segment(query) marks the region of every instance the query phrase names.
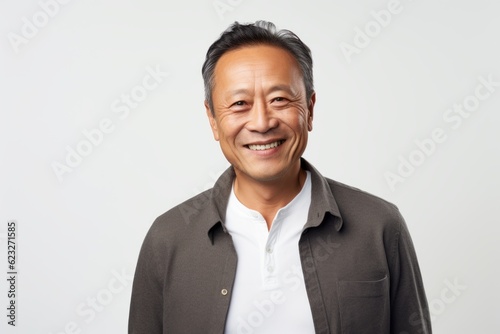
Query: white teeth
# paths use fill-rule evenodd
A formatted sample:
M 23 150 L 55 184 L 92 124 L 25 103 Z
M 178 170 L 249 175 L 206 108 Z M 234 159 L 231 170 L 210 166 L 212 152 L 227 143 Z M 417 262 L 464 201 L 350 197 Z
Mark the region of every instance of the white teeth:
M 275 142 L 263 145 L 248 145 L 248 148 L 252 150 L 265 150 L 277 147 L 283 143 L 283 140 L 281 140 Z

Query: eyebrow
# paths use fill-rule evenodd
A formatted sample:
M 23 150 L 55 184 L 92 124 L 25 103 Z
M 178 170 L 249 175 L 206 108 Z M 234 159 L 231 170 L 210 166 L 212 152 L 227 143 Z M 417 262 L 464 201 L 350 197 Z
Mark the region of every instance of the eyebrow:
M 284 84 L 282 85 L 275 85 L 273 86 L 266 92 L 267 94 L 272 93 L 278 91 L 284 91 L 290 94 L 291 95 L 295 95 L 290 87 L 290 86 Z M 233 90 L 228 92 L 228 95 L 232 96 L 240 94 L 245 94 L 249 93 L 250 89 L 241 88 L 243 89 L 239 89 Z

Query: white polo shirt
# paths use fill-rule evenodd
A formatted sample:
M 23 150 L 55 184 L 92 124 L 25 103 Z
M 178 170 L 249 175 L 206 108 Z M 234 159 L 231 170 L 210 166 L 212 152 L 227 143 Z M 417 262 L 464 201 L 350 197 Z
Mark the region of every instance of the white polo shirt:
M 278 211 L 268 232 L 267 223 L 261 214 L 244 206 L 236 197 L 233 188 L 228 203 L 225 224 L 232 238 L 238 258 L 237 269 L 225 331 L 226 334 L 275 333 L 296 333 L 301 334 L 314 333 L 313 319 L 305 287 L 298 247 L 298 243 L 303 227 L 306 223 L 311 199 L 311 185 L 310 174 L 307 170 L 307 178 L 299 194 L 289 203 Z

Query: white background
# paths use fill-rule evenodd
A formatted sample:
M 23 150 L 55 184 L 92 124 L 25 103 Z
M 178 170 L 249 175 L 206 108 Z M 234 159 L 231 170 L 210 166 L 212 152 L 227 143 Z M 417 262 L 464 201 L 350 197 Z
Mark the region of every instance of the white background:
M 379 29 L 372 13 L 387 9 L 389 1 L 269 1 L 259 0 L 183 1 L 70 1 L 52 8 L 53 18 L 44 14 L 38 1 L 0 2 L 0 239 L 2 278 L 7 273 L 7 221 L 18 221 L 18 276 L 17 327 L 7 326 L 7 281 L 0 283 L 1 333 L 126 333 L 132 278 L 141 243 L 154 218 L 176 204 L 210 186 L 228 165 L 213 139 L 204 113 L 201 68 L 207 48 L 231 22 L 265 19 L 297 33 L 313 52 L 317 98 L 314 127 L 305 156 L 326 176 L 376 194 L 398 205 L 407 222 L 417 251 L 432 314 L 435 333 L 500 333 L 498 220 L 500 88 L 499 84 L 460 124 L 442 119 L 452 105 L 471 101 L 481 76 L 500 83 L 500 3 L 492 0 L 458 1 L 402 0 L 386 26 Z M 60 181 L 53 169 L 54 163 L 65 164 L 68 147 L 74 149 L 86 138 L 81 131 L 96 129 L 104 118 L 115 126 L 72 171 L 63 174 Z M 170 73 L 126 118 L 112 110 L 113 102 L 141 85 L 149 67 Z M 385 177 L 387 172 L 396 173 L 401 160 L 412 156 L 419 164 L 391 188 Z M 416 141 L 428 139 L 435 128 L 441 128 L 446 139 L 426 155 L 418 154 Z M 355 39 L 364 28 L 372 29 L 368 46 Z M 359 51 L 347 58 L 340 45 L 357 46 Z M 27 34 L 26 21 L 32 22 L 38 18 L 38 32 Z M 13 34 L 26 40 L 19 44 L 12 43 Z M 218 11 L 213 4 L 227 4 Z

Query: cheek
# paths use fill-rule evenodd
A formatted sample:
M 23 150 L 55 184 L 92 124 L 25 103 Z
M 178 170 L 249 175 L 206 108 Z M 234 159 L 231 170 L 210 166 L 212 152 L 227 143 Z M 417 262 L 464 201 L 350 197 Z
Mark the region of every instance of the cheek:
M 223 121 L 223 125 L 226 131 L 226 133 L 233 135 L 233 136 L 243 131 L 248 121 L 248 117 L 249 116 L 244 113 L 235 113 L 226 117 Z
M 308 120 L 301 114 L 290 120 L 290 123 L 289 123 L 296 133 L 303 133 L 308 131 L 309 125 Z
M 221 139 L 222 140 L 229 141 L 233 141 L 238 135 L 241 129 L 241 127 L 235 120 L 229 119 L 225 119 L 220 122 L 219 127 L 219 135 Z

